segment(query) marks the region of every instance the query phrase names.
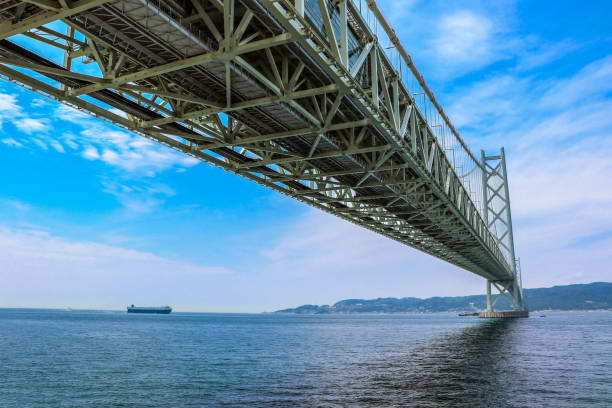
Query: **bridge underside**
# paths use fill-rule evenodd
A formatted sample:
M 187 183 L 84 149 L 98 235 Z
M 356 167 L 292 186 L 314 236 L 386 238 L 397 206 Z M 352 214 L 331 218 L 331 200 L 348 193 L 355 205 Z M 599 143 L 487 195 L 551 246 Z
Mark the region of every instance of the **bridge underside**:
M 1 0 L 0 5 L 0 74 L 3 78 L 111 122 L 122 127 L 432 255 L 503 285 L 514 280 L 513 270 L 481 216 L 449 153 L 452 142 L 437 135 L 436 126 L 418 106 L 418 97 L 402 80 L 405 73 L 398 72 L 352 1 L 331 3 L 321 0 L 306 0 L 303 11 L 287 1 L 253 0 L 113 0 L 33 0 L 29 1 Z M 84 64 L 97 67 L 99 75 L 84 75 Z

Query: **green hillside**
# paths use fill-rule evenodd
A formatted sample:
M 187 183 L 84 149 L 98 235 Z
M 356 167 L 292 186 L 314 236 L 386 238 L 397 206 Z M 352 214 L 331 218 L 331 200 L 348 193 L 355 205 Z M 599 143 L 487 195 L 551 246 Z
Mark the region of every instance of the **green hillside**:
M 422 312 L 471 311 L 470 302 L 478 309 L 484 309 L 486 305 L 486 295 L 473 295 L 475 296 L 451 297 L 434 297 L 425 299 L 413 298 L 381 298 L 368 300 L 358 299 L 343 300 L 331 306 L 304 305 L 296 308 L 280 310 L 276 313 L 316 314 L 335 313 L 389 313 Z M 589 284 L 578 284 L 546 288 L 524 289 L 524 296 L 529 310 L 597 310 L 612 309 L 612 283 L 597 282 Z M 510 308 L 507 298 L 502 298 L 496 305 L 496 309 L 501 310 Z

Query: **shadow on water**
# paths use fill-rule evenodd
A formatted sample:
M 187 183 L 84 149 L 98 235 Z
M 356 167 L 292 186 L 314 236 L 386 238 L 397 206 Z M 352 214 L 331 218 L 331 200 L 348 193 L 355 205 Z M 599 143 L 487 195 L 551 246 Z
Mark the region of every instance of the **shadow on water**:
M 513 406 L 508 399 L 508 390 L 504 389 L 505 376 L 512 375 L 508 361 L 513 358 L 512 353 L 511 332 L 518 321 L 514 319 L 496 319 L 480 322 L 476 325 L 452 334 L 437 338 L 412 350 L 407 354 L 389 361 L 379 361 L 371 367 L 369 379 L 361 388 L 352 403 L 361 406 L 446 407 L 500 407 Z

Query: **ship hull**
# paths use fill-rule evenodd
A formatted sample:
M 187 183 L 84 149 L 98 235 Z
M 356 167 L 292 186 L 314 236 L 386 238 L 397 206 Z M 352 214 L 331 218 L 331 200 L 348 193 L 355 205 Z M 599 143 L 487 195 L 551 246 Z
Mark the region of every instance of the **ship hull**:
M 131 313 L 150 314 L 170 314 L 172 310 L 171 308 L 134 308 L 128 307 L 127 309 L 127 313 Z

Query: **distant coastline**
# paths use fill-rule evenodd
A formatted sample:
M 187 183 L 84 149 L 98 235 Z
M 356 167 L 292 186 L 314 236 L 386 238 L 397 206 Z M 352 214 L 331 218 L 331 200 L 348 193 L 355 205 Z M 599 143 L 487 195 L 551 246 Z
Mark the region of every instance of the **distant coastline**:
M 485 294 L 459 297 L 435 297 L 424 299 L 411 297 L 403 298 L 380 298 L 367 300 L 361 299 L 349 299 L 340 301 L 332 305 L 304 305 L 294 308 L 279 310 L 273 313 L 290 314 L 339 314 L 358 313 L 362 314 L 401 313 L 426 313 L 467 311 L 486 308 Z M 612 311 L 612 283 L 604 282 L 595 282 L 588 284 L 576 284 L 546 288 L 524 289 L 524 296 L 529 309 L 533 311 L 574 311 L 578 312 L 601 311 Z M 496 305 L 496 309 L 507 309 L 511 307 L 506 298 L 502 298 Z

